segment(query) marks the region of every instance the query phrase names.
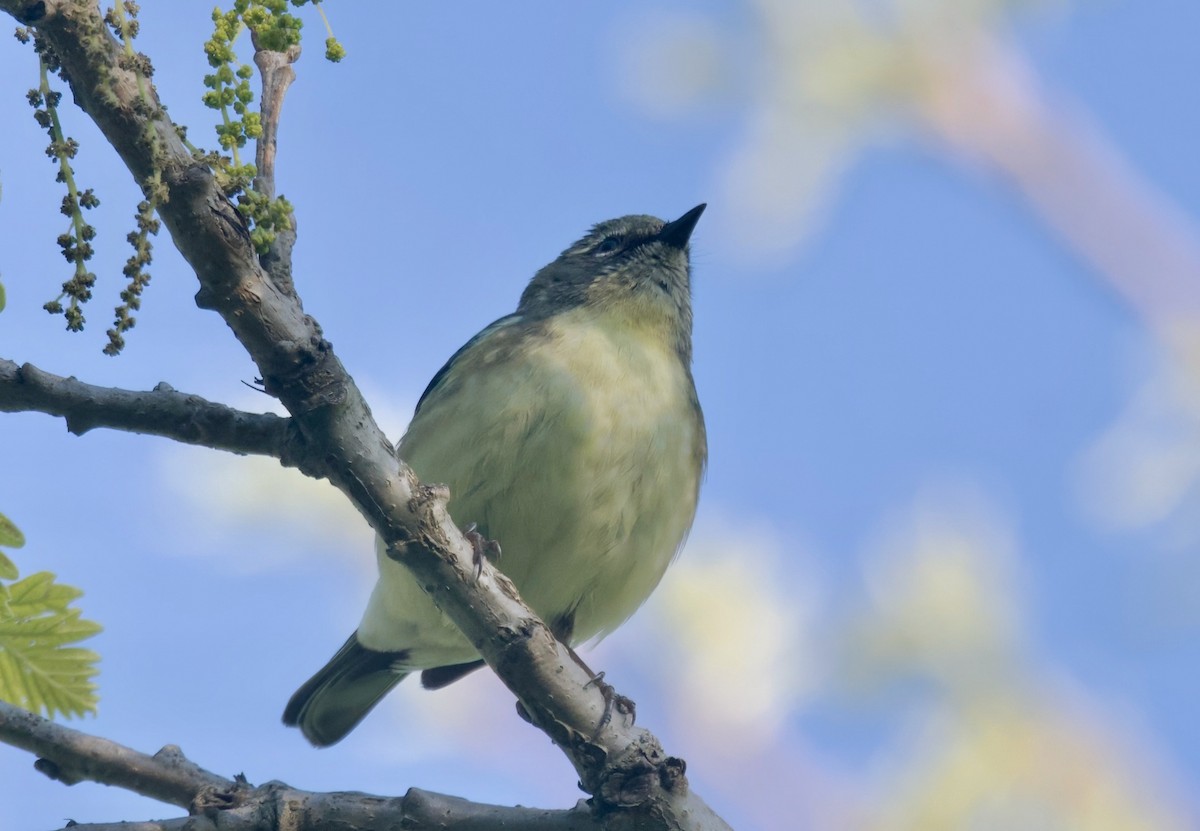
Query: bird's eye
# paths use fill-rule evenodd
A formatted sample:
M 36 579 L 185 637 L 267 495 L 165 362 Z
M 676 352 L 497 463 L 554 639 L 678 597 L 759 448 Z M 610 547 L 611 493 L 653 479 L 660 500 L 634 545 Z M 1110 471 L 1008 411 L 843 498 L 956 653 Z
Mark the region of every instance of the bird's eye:
M 603 256 L 612 254 L 621 248 L 623 244 L 622 238 L 615 236 L 610 236 L 602 240 L 593 250 L 594 254 Z

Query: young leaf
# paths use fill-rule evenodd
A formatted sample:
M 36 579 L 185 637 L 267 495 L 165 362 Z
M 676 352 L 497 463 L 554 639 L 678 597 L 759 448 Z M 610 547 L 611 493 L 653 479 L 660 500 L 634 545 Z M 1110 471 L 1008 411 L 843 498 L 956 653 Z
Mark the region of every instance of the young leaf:
M 25 541 L 23 534 L 4 514 L 0 513 L 0 546 L 5 546 L 13 548 L 18 548 L 24 545 Z M 15 580 L 18 576 L 18 571 L 15 564 L 0 550 L 0 579 L 7 580 Z
M 7 586 L 7 603 L 0 603 L 0 698 L 34 711 L 40 711 L 51 717 L 56 713 L 76 715 L 95 711 L 96 697 L 93 679 L 97 671 L 98 656 L 92 651 L 68 645 L 90 637 L 102 629 L 98 624 L 81 618 L 81 611 L 70 604 L 82 594 L 77 588 L 54 583 L 54 575 L 48 572 L 40 572 Z
M 25 543 L 25 539 L 22 532 L 4 514 L 0 513 L 0 546 L 15 548 L 21 548 Z
M 18 578 L 19 573 L 15 565 L 7 556 L 0 552 L 0 579 L 7 580 L 14 580 Z M 3 584 L 0 584 L 1 589 Z

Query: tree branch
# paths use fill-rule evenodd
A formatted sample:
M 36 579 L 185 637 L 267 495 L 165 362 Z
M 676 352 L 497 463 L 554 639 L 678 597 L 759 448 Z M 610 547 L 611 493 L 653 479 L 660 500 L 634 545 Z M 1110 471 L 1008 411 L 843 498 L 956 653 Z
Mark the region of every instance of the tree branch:
M 152 757 L 107 740 L 61 726 L 6 702 L 0 702 L 0 740 L 38 755 L 37 769 L 51 778 L 72 785 L 84 780 L 117 786 L 188 809 L 200 793 L 208 789 L 233 789 L 235 783 L 204 770 L 185 759 L 176 747 L 169 746 Z
M 259 70 L 262 83 L 261 104 L 261 117 L 262 133 L 256 142 L 256 174 L 252 185 L 256 191 L 271 199 L 276 197 L 275 170 L 278 132 L 284 98 L 296 75 L 291 65 L 299 58 L 301 50 L 297 44 L 282 53 L 261 48 L 256 34 L 251 32 L 255 51 L 254 60 Z M 289 213 L 290 228 L 278 230 L 268 252 L 259 259 L 277 286 L 286 293 L 296 293 L 292 279 L 292 252 L 297 236 L 295 213 Z
M 189 394 L 176 391 L 164 382 L 147 392 L 97 386 L 45 372 L 27 363 L 20 366 L 10 360 L 0 359 L 0 412 L 40 412 L 65 418 L 68 432 L 79 435 L 101 427 L 170 438 L 180 442 L 243 454 L 264 455 L 284 459 L 292 455 L 288 447 L 299 438 L 289 419 L 269 413 L 256 414 L 238 410 Z
M 228 779 L 207 771 L 186 758 L 177 746 L 167 746 L 152 756 L 54 723 L 15 706 L 0 701 L 0 740 L 39 755 L 35 768 L 68 786 L 85 780 L 119 787 L 187 809 L 190 816 L 152 822 L 72 825 L 76 831 L 109 831 L 137 829 L 164 831 L 318 831 L 332 827 L 351 829 L 392 828 L 468 831 L 520 828 L 532 831 L 598 831 L 601 827 L 584 802 L 569 810 L 547 810 L 486 805 L 412 788 L 402 797 L 382 797 L 352 792 L 314 793 L 295 789 L 276 781 L 255 788 L 240 778 Z
M 531 719 L 568 755 L 606 828 L 727 828 L 688 788 L 682 761 L 666 754 L 653 736 L 621 716 L 605 723 L 606 701 L 599 687 L 517 595 L 512 583 L 486 561 L 477 577 L 471 549 L 446 510 L 446 488 L 422 486 L 395 455 L 360 393 L 314 320 L 305 314 L 297 296 L 272 280 L 259 263 L 242 218 L 219 188 L 211 172 L 189 154 L 147 82 L 150 103 L 140 97 L 136 78 L 122 64 L 119 47 L 106 29 L 97 3 L 78 0 L 0 0 L 0 8 L 33 27 L 57 55 L 79 106 L 88 113 L 140 183 L 158 174 L 170 197 L 157 207 L 161 218 L 200 282 L 197 305 L 218 312 L 257 364 L 266 389 L 283 402 L 303 438 L 304 454 L 295 461 L 306 474 L 324 476 L 346 493 L 388 545 L 390 555 L 409 569 L 523 704 Z
M 299 58 L 301 50 L 299 45 L 292 46 L 285 53 L 260 48 L 258 37 L 252 31 L 252 38 L 255 48 L 254 62 L 259 69 L 262 82 L 261 107 L 261 119 L 262 133 L 256 144 L 256 175 L 254 181 L 254 189 L 270 198 L 275 197 L 275 162 L 277 151 L 277 139 L 284 98 L 296 75 L 291 65 Z

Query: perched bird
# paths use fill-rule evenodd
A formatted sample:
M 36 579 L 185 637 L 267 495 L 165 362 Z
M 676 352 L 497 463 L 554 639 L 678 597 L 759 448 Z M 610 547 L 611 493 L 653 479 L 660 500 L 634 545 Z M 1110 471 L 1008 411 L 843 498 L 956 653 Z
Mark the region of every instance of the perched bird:
M 449 485 L 451 516 L 503 548 L 498 566 L 560 640 L 572 646 L 609 633 L 629 617 L 656 587 L 692 525 L 706 459 L 705 427 L 692 376 L 689 238 L 705 206 L 701 204 L 671 223 L 642 214 L 602 222 L 535 275 L 523 293 L 516 312 L 493 322 L 455 353 L 429 384 L 396 451 L 422 481 Z M 477 652 L 403 567 L 378 546 L 379 577 L 359 627 L 327 665 L 302 686 L 288 703 L 282 719 L 319 747 L 338 743 L 405 675 L 420 670 L 425 688 L 441 688 L 482 664 Z

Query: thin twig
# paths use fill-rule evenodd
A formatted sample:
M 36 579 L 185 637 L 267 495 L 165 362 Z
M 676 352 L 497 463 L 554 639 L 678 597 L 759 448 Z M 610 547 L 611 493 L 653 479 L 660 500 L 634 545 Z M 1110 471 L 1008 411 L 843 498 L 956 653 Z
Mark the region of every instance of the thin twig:
M 412 788 L 402 797 L 384 797 L 352 792 L 317 793 L 298 790 L 274 781 L 255 788 L 240 778 L 228 779 L 209 772 L 185 757 L 178 747 L 168 746 L 151 756 L 101 738 L 59 725 L 8 703 L 0 702 L 0 740 L 39 755 L 37 770 L 68 785 L 88 781 L 119 787 L 187 809 L 191 816 L 141 823 L 105 823 L 71 826 L 78 831 L 184 831 L 220 828 L 224 831 L 314 831 L 330 827 L 335 816 L 338 828 L 373 828 L 440 829 L 444 831 L 474 831 L 520 828 L 532 831 L 598 831 L 601 827 L 583 802 L 568 810 L 549 810 L 489 805 Z
M 273 200 L 276 195 L 275 166 L 277 151 L 277 140 L 285 94 L 297 75 L 291 65 L 300 57 L 301 49 L 298 44 L 288 48 L 285 53 L 260 48 L 257 36 L 252 31 L 252 38 L 255 48 L 254 60 L 259 70 L 262 83 L 261 102 L 261 120 L 262 132 L 256 143 L 256 173 L 253 183 L 254 190 Z M 259 258 L 273 280 L 282 291 L 294 294 L 295 290 L 292 275 L 292 251 L 297 237 L 295 215 L 289 214 L 289 228 L 278 229 L 268 251 Z
M 92 736 L 52 722 L 6 702 L 0 702 L 0 740 L 40 756 L 36 768 L 51 778 L 69 784 L 88 781 L 117 786 L 181 807 L 190 808 L 197 796 L 208 790 L 233 791 L 236 783 L 200 768 L 182 756 L 177 747 L 169 746 L 152 757 L 103 738 Z
M 291 65 L 298 59 L 301 51 L 299 45 L 293 45 L 285 52 L 266 50 L 259 47 L 258 38 L 252 34 L 255 50 L 254 60 L 259 69 L 262 82 L 261 105 L 261 122 L 262 132 L 256 147 L 256 176 L 254 182 L 254 189 L 272 199 L 275 195 L 275 166 L 278 132 L 285 95 L 296 75 Z

